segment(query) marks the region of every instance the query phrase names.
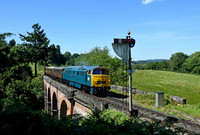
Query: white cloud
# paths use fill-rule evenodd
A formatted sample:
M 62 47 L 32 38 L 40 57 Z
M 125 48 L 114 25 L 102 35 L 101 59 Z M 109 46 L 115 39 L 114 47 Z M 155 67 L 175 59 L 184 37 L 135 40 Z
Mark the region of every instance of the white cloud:
M 161 2 L 165 0 L 142 0 L 142 4 L 148 5 L 149 4 L 156 1 L 157 2 Z
M 142 0 L 142 4 L 145 4 L 146 5 L 153 2 L 155 0 Z

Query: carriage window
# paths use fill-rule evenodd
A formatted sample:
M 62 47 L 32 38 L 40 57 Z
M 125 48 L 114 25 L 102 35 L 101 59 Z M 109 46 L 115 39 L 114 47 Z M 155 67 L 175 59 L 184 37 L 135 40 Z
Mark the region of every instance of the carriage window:
M 94 69 L 93 72 L 93 74 L 97 74 L 108 75 L 109 74 L 108 70 L 104 69 Z
M 77 75 L 79 75 L 79 71 L 77 71 Z

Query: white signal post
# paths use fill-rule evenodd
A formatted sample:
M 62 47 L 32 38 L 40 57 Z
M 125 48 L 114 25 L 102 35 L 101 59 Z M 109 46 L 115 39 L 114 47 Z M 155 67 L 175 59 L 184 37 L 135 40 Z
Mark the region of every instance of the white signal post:
M 129 70 L 127 71 L 129 74 L 129 111 L 132 116 L 132 73 L 135 71 L 133 70 L 132 72 L 131 62 L 131 48 L 134 47 L 135 43 L 135 40 L 131 38 L 130 39 L 130 34 L 131 34 L 129 30 L 128 35 L 127 37 L 126 35 L 126 39 L 114 39 L 114 43 L 112 43 L 112 46 L 115 52 L 118 56 L 124 60 L 128 60 L 129 62 Z
M 129 76 L 129 111 L 131 115 L 132 113 L 132 73 L 131 60 L 132 59 L 131 56 L 131 48 L 129 44 L 129 71 L 130 69 Z M 130 33 L 131 34 L 129 30 L 128 34 L 129 36 L 126 37 L 129 39 L 130 39 Z

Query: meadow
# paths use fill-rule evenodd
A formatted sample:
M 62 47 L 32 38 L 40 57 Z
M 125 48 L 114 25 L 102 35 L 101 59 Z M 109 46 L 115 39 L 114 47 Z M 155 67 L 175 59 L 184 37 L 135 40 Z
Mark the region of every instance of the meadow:
M 200 76 L 198 75 L 187 74 L 171 72 L 167 71 L 144 70 L 143 70 L 137 70 L 133 73 L 132 78 L 133 76 L 133 86 L 137 88 L 138 90 L 142 90 L 150 92 L 155 92 L 160 91 L 164 92 L 165 96 L 167 95 L 172 96 L 176 96 L 185 97 L 187 101 L 187 104 L 195 105 L 200 103 Z

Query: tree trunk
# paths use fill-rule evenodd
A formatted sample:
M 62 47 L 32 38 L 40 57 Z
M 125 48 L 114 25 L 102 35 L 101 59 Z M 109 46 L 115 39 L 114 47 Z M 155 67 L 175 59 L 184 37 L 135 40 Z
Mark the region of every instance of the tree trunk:
M 35 77 L 37 77 L 37 61 L 35 61 Z

